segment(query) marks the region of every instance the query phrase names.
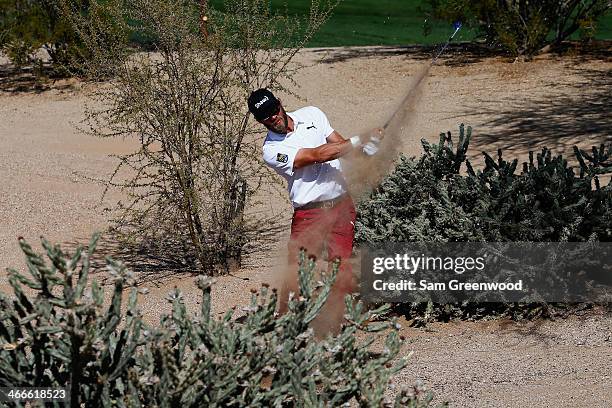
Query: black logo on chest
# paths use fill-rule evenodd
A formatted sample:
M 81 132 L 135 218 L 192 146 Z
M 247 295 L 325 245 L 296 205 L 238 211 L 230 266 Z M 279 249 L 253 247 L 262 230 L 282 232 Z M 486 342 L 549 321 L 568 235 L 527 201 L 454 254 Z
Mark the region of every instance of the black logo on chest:
M 276 159 L 278 162 L 283 163 L 287 163 L 288 161 L 288 155 L 280 153 L 278 153 Z

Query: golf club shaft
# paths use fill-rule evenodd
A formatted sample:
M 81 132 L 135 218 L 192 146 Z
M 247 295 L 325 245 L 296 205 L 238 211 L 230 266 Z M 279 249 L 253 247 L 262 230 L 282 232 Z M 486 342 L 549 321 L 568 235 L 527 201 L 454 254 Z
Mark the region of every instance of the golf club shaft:
M 455 30 L 451 35 L 445 44 L 435 57 L 431 61 L 430 65 L 434 65 L 438 58 L 446 49 L 450 43 L 461 27 L 461 23 L 456 23 Z M 394 113 L 386 122 L 383 127 L 383 130 L 386 130 L 399 111 L 403 107 L 410 96 L 410 92 L 406 96 L 402 102 L 400 106 Z M 419 79 L 422 80 L 423 78 Z M 415 85 L 418 86 L 418 84 Z
M 446 49 L 454 37 L 461 27 L 460 26 L 455 29 L 455 30 L 448 40 L 442 48 L 434 58 L 431 63 L 433 66 L 437 60 L 443 53 Z

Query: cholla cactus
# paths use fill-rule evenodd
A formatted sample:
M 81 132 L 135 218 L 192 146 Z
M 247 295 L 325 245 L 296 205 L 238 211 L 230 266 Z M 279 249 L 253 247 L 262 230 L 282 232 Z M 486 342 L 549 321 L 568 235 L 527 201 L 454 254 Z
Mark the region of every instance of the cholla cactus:
M 276 314 L 277 292 L 265 285 L 253 293 L 251 303 L 242 310 L 246 313 L 244 319 L 233 319 L 234 308 L 217 320 L 210 315 L 212 278 L 200 276 L 196 283 L 202 291 L 201 311 L 195 316 L 188 313 L 179 291 L 173 291 L 168 298 L 172 305 L 172 314 L 163 317 L 158 327 L 146 327 L 136 307 L 136 287 L 131 288 L 125 316 L 122 312 L 122 294 L 126 286 L 133 286 L 133 280 L 124 266 L 108 259 L 108 268 L 116 280 L 110 306 L 105 307 L 102 289 L 95 282 L 89 283 L 90 261 L 99 236 L 94 236 L 86 251 L 79 247 L 72 258 L 43 240 L 51 266 L 24 241 L 20 240 L 31 277 L 27 277 L 14 270 L 9 271 L 14 297 L 0 294 L 0 386 L 70 387 L 71 406 L 190 407 L 316 407 L 339 406 L 353 401 L 364 407 L 393 406 L 427 406 L 431 398 L 421 393 L 410 395 L 401 392 L 394 403 L 385 399 L 389 379 L 406 365 L 406 359 L 397 359 L 401 343 L 396 322 L 383 318 L 389 306 L 367 311 L 348 296 L 346 300 L 346 323 L 338 336 L 329 336 L 325 341 L 317 342 L 309 325 L 325 303 L 339 266 L 315 284 L 314 262 L 301 255 L 299 274 L 300 295 L 290 300 L 288 313 L 282 316 Z M 357 336 L 359 332 L 376 332 L 387 330 L 382 352 L 369 350 L 377 337 L 368 334 Z
M 361 304 L 354 304 L 350 296 L 346 300 L 346 323 L 339 335 L 320 342 L 315 341 L 310 323 L 317 315 L 327 298 L 337 271 L 337 264 L 329 277 L 324 275 L 321 287 L 316 287 L 314 277 L 315 263 L 302 254 L 299 272 L 300 295 L 290 300 L 287 313 L 281 317 L 275 314 L 277 294 L 266 285 L 253 293 L 251 304 L 243 309 L 246 313 L 241 324 L 232 319 L 234 310 L 228 311 L 222 319 L 216 320 L 210 316 L 210 301 L 211 279 L 200 276 L 198 283 L 203 292 L 201 314 L 195 318 L 189 317 L 178 291 L 170 297 L 173 307 L 172 315 L 162 319 L 162 330 L 154 335 L 151 349 L 138 355 L 138 362 L 130 377 L 130 386 L 144 397 L 141 406 L 159 405 L 202 406 L 230 406 L 241 407 L 298 406 L 311 407 L 338 406 L 354 399 L 362 406 L 382 406 L 389 378 L 407 364 L 404 359 L 395 360 L 401 344 L 394 321 L 374 321 L 388 310 L 388 306 L 365 312 Z M 374 332 L 391 329 L 385 340 L 383 353 L 374 353 L 368 350 L 375 337 L 358 340 L 357 331 Z M 153 378 L 159 381 L 142 381 Z
M 358 243 L 375 244 L 393 242 L 563 242 L 610 241 L 612 237 L 612 183 L 603 184 L 598 177 L 612 173 L 612 144 L 592 148 L 589 152 L 575 148 L 574 152 L 580 167 L 571 167 L 563 156 L 554 154 L 547 148 L 529 154 L 529 160 L 520 166 L 517 159 L 507 160 L 499 149 L 495 158 L 485 152 L 483 170 L 475 170 L 466 158 L 472 129 L 460 125 L 459 144 L 453 145 L 450 133 L 441 134 L 439 145 L 423 142 L 424 153 L 417 159 L 400 156 L 394 169 L 367 200 L 360 202 L 357 210 L 356 239 Z M 547 313 L 548 307 L 523 307 L 519 305 L 466 302 L 454 305 L 412 304 L 403 305 L 408 314 L 421 322 L 437 317 L 444 319 L 451 317 L 477 318 L 489 315 L 504 314 L 515 316 L 531 316 Z M 464 162 L 466 172 L 460 171 Z
M 591 153 L 575 148 L 575 155 L 580 167 L 573 169 L 562 155 L 554 156 L 546 147 L 538 154 L 531 152 L 520 173 L 518 160 L 505 160 L 500 149 L 495 159 L 484 152 L 484 169 L 476 171 L 466 158 L 471 132 L 460 125 L 458 146 L 454 146 L 449 132 L 440 136 L 440 143 L 435 145 L 422 141 L 424 152 L 418 160 L 400 157 L 393 172 L 385 178 L 378 189 L 359 205 L 356 226 L 356 241 L 372 243 L 395 241 L 478 242 L 553 241 L 609 241 L 612 237 L 610 226 L 612 221 L 612 183 L 602 186 L 598 176 L 612 173 L 612 144 L 591 148 Z M 467 171 L 465 175 L 459 171 L 464 163 Z
M 432 174 L 439 178 L 459 173 L 462 165 L 467 160 L 467 152 L 472 133 L 472 128 L 468 126 L 466 131 L 464 124 L 461 124 L 459 128 L 459 139 L 456 148 L 453 143 L 451 132 L 444 133 L 440 133 L 439 141 L 439 145 L 431 144 L 424 139 L 421 140 L 424 152 L 420 160 L 421 167 L 428 168 Z
M 142 322 L 136 310 L 136 289 L 132 287 L 124 323 L 119 327 L 122 318 L 121 305 L 124 287 L 129 280 L 129 276 L 124 266 L 109 260 L 108 267 L 111 273 L 115 275 L 115 287 L 109 307 L 103 311 L 103 291 L 95 282 L 89 287 L 90 260 L 98 239 L 95 234 L 86 252 L 81 246 L 70 259 L 58 246 L 53 246 L 43 238 L 42 244 L 52 265 L 48 265 L 22 238 L 19 243 L 25 255 L 30 277 L 26 277 L 15 270 L 9 270 L 9 280 L 14 292 L 13 299 L 1 293 L 0 328 L 0 382 L 1 387 L 70 387 L 70 406 L 78 406 L 82 403 L 94 401 L 93 405 L 101 404 L 102 400 L 109 401 L 120 395 L 124 386 L 126 368 L 134 363 L 133 356 L 139 344 Z M 27 289 L 34 290 L 35 298 L 28 297 Z

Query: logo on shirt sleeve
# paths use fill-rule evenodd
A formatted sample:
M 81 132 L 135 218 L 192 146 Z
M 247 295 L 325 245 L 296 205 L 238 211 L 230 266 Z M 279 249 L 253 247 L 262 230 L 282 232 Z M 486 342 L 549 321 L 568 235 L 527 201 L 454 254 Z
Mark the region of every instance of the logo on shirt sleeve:
M 288 161 L 288 155 L 286 154 L 278 153 L 276 158 L 277 162 L 283 163 L 287 163 Z

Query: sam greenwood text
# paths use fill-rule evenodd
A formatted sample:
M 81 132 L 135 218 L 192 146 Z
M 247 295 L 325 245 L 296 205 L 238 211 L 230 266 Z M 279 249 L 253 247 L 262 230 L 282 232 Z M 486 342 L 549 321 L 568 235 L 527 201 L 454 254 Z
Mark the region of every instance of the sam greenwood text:
M 386 282 L 382 280 L 373 280 L 373 289 L 377 291 L 444 291 L 448 290 L 453 291 L 523 291 L 523 281 L 519 280 L 516 282 L 461 282 L 457 280 L 450 280 L 447 282 L 430 282 L 426 280 L 413 281 L 404 279 L 396 282 Z

